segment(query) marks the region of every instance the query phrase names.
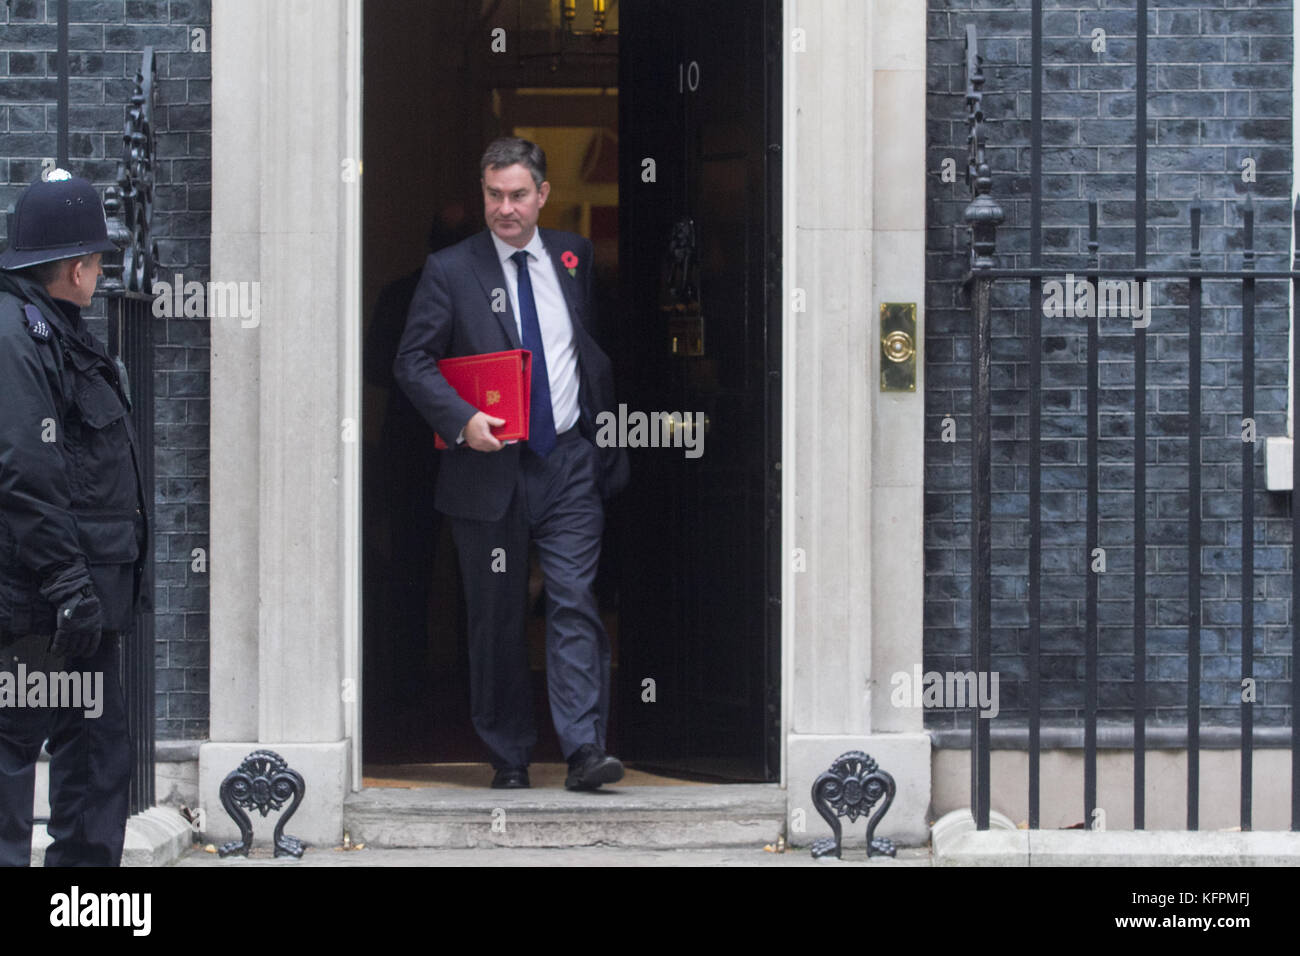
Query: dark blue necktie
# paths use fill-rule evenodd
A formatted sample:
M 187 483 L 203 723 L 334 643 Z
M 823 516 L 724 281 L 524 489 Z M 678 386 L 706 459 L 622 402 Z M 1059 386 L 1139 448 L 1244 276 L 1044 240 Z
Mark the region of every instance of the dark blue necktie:
M 530 418 L 528 446 L 539 456 L 546 457 L 556 446 L 556 432 L 547 367 L 539 319 L 528 269 L 528 252 L 521 250 L 511 256 L 518 268 L 518 301 L 520 313 L 522 347 L 532 353 L 531 371 Z

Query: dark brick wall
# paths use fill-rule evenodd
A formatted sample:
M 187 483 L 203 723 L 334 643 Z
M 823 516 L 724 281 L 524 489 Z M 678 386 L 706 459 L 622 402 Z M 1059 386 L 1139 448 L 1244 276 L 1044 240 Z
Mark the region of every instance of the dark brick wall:
M 970 312 L 959 288 L 968 253 L 963 39 L 967 22 L 977 23 L 985 62 L 987 133 L 994 191 L 1007 217 L 997 236 L 1001 265 L 1029 265 L 1030 129 L 1030 5 L 1028 0 L 929 0 L 926 374 L 925 669 L 969 670 Z M 1290 242 L 1292 14 L 1290 1 L 1208 0 L 1151 4 L 1149 12 L 1147 265 L 1185 265 L 1192 198 L 1204 203 L 1202 241 L 1205 268 L 1236 268 L 1242 260 L 1241 199 L 1253 196 L 1259 269 L 1287 268 Z M 1087 260 L 1087 197 L 1099 198 L 1102 266 L 1132 266 L 1134 245 L 1136 26 L 1134 3 L 1048 1 L 1044 18 L 1043 265 L 1081 275 Z M 1045 723 L 1077 725 L 1083 708 L 1086 478 L 1086 325 L 1083 319 L 1042 318 L 1042 688 Z M 1147 334 L 1147 703 L 1153 722 L 1183 724 L 1187 716 L 1187 284 L 1153 283 L 1154 308 Z M 1239 284 L 1206 282 L 1202 343 L 1202 722 L 1236 725 L 1240 710 L 1241 317 Z M 1002 718 L 1023 721 L 1027 698 L 1028 414 L 1027 333 L 1042 309 L 1030 310 L 1028 282 L 1005 282 L 996 289 L 993 319 L 993 668 L 1000 673 Z M 1286 435 L 1288 290 L 1285 282 L 1259 282 L 1256 320 L 1255 573 L 1254 577 L 1256 725 L 1288 725 L 1291 545 L 1288 496 L 1264 491 L 1264 438 Z M 1107 571 L 1099 577 L 1100 717 L 1131 721 L 1133 713 L 1133 332 L 1130 320 L 1100 319 L 1100 544 L 1106 549 Z M 1257 181 L 1243 183 L 1239 161 L 1248 155 L 1257 162 Z M 957 443 L 941 441 L 942 419 L 951 414 L 957 423 Z M 948 156 L 957 161 L 958 183 L 942 182 L 941 165 Z M 927 726 L 956 726 L 954 713 L 930 711 Z M 1107 52 L 1091 51 L 1090 32 L 1100 26 L 1107 34 Z
M 115 180 L 122 149 L 121 132 L 143 46 L 154 45 L 158 68 L 154 117 L 158 155 L 153 226 L 159 252 L 162 279 L 208 280 L 211 194 L 211 73 L 209 53 L 191 51 L 191 29 L 200 28 L 211 41 L 210 0 L 70 0 L 69 164 L 102 189 Z M 163 739 L 206 738 L 208 731 L 208 575 L 191 571 L 191 549 L 208 547 L 209 325 L 207 318 L 155 319 L 156 485 L 155 495 L 157 734 Z M 39 177 L 42 159 L 57 155 L 56 0 L 0 0 L 0 208 L 10 208 L 24 185 Z

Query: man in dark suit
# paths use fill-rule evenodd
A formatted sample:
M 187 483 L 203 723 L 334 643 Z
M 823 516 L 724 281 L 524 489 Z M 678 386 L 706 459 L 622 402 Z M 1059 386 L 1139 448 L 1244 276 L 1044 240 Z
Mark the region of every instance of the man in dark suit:
M 622 764 L 604 751 L 609 704 L 610 652 L 594 592 L 604 520 L 603 501 L 626 485 L 629 467 L 624 449 L 595 447 L 597 413 L 613 407 L 612 364 L 591 335 L 595 327 L 592 243 L 577 234 L 536 228 L 550 189 L 543 150 L 526 140 L 510 137 L 492 141 L 480 161 L 487 230 L 428 258 L 414 296 L 394 366 L 395 378 L 416 408 L 450 447 L 443 454 L 435 497 L 435 507 L 450 518 L 460 559 L 468 609 L 472 709 L 475 728 L 492 753 L 495 789 L 529 787 L 527 768 L 536 739 L 524 630 L 529 540 L 536 542 L 547 595 L 547 675 L 552 717 L 569 766 L 565 787 L 582 791 L 622 779 Z M 439 359 L 522 348 L 532 353 L 529 439 L 503 445 L 490 430 L 505 423 L 464 401 L 437 371 Z

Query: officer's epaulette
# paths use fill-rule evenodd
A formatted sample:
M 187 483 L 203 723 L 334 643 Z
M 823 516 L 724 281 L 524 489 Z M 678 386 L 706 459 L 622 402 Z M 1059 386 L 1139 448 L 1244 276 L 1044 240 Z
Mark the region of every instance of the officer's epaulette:
M 49 324 L 34 305 L 29 303 L 24 305 L 25 322 L 32 337 L 42 342 L 48 341 L 52 333 Z

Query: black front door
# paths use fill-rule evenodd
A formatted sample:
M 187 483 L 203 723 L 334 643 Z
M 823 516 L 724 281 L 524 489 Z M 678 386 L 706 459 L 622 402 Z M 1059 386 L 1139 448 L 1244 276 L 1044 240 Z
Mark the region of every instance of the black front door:
M 609 327 L 633 470 L 632 484 L 616 505 L 620 547 L 619 744 L 622 756 L 641 765 L 740 780 L 775 780 L 779 770 L 780 398 L 780 159 L 781 5 L 779 0 L 727 0 L 705 4 L 641 0 L 620 6 L 620 159 L 621 310 Z M 661 447 L 637 447 L 637 412 L 646 415 Z M 655 418 L 659 412 L 680 412 L 680 422 Z

